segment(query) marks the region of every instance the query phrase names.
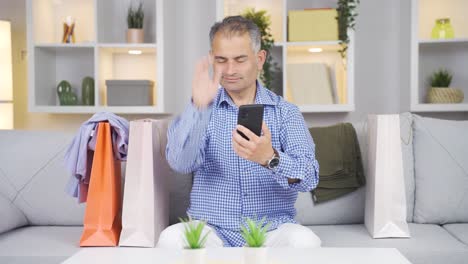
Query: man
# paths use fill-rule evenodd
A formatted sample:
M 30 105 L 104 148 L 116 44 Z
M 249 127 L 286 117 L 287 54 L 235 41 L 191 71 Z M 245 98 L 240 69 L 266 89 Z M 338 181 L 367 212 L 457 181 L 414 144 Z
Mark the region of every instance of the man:
M 212 27 L 210 33 L 211 49 L 209 58 L 202 59 L 196 66 L 192 84 L 192 101 L 183 113 L 174 120 L 168 130 L 167 159 L 172 168 L 183 173 L 194 173 L 190 204 L 187 213 L 192 219 L 207 221 L 208 225 L 203 232 L 211 231 L 207 241 L 206 247 L 244 246 L 245 242 L 240 233 L 240 228 L 245 222 L 246 218 L 260 219 L 265 217 L 271 225 L 267 235 L 266 246 L 316 247 L 321 245 L 320 239 L 309 229 L 295 223 L 294 218 L 296 212 L 294 207 L 298 191 L 308 192 L 318 185 L 318 164 L 315 158 L 315 146 L 299 109 L 261 86 L 256 80 L 267 56 L 265 51 L 260 49 L 260 33 L 258 27 L 251 21 L 238 16 L 226 18 Z M 253 103 L 265 105 L 261 137 L 256 135 L 245 127 L 236 125 L 239 106 Z M 158 247 L 184 247 L 183 233 L 184 227 L 180 223 L 169 227 L 161 234 Z M 209 75 L 210 63 L 213 67 L 213 80 Z M 250 140 L 244 139 L 236 130 L 243 132 Z

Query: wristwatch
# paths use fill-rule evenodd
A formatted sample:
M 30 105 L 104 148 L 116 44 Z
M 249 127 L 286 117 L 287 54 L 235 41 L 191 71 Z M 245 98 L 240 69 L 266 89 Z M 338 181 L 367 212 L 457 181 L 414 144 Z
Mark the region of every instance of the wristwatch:
M 274 151 L 274 153 L 271 159 L 267 161 L 267 163 L 265 167 L 273 171 L 277 170 L 276 169 L 279 165 L 280 160 L 279 155 L 276 150 L 277 149 L 273 149 Z

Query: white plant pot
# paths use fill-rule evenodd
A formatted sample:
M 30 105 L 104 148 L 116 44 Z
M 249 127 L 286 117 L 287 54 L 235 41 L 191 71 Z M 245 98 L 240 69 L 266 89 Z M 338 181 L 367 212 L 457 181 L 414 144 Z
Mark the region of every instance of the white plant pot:
M 203 248 L 199 249 L 184 249 L 183 251 L 184 259 L 184 263 L 187 264 L 206 264 L 207 262 L 206 252 L 206 248 Z
M 266 247 L 255 248 L 251 247 L 244 247 L 244 253 L 243 264 L 267 264 L 268 250 L 268 248 Z

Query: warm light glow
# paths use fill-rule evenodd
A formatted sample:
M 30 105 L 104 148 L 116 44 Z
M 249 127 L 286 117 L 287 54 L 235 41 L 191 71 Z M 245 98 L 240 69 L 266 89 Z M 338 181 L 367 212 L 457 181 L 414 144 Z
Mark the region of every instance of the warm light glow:
M 13 92 L 12 69 L 12 56 L 11 33 L 11 25 L 9 21 L 0 21 L 0 129 L 13 129 Z
M 11 27 L 10 22 L 6 21 L 0 21 L 0 101 L 13 101 L 12 68 L 12 61 L 11 38 Z
M 0 101 L 0 129 L 13 129 L 13 103 L 1 103 Z
M 312 48 L 308 49 L 309 52 L 314 53 L 318 53 L 323 51 L 323 49 L 321 48 Z
M 142 51 L 140 50 L 129 50 L 128 53 L 132 55 L 138 55 L 142 54 Z

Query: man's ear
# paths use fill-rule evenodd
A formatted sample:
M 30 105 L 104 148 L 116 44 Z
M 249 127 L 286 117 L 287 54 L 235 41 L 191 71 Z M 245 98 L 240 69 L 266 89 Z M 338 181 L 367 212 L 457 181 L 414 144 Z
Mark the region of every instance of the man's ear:
M 267 54 L 268 53 L 264 50 L 260 50 L 257 54 L 257 66 L 258 70 L 262 70 L 263 68 L 263 66 L 266 60 Z

